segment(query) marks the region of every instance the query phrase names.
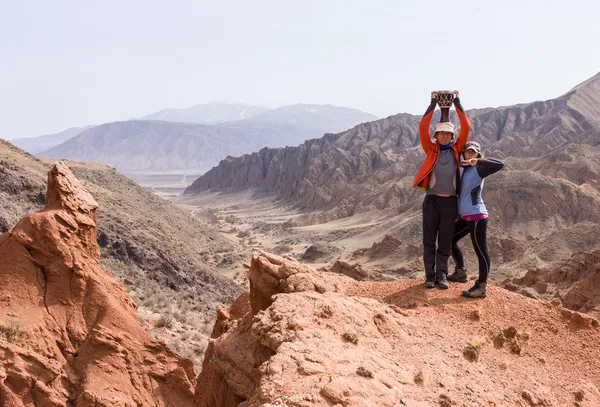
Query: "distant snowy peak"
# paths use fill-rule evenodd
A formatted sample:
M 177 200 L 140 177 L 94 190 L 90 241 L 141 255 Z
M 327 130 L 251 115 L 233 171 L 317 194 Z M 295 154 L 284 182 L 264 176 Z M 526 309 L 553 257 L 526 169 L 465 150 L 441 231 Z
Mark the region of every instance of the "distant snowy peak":
M 320 129 L 325 132 L 339 132 L 351 128 L 360 123 L 373 121 L 378 119 L 377 116 L 356 109 L 327 105 L 305 104 L 296 104 L 294 105 L 285 106 L 265 112 L 249 120 L 253 122 L 276 124 L 288 124 L 306 126 Z
M 142 119 L 153 120 L 207 124 L 215 124 L 248 119 L 255 117 L 270 110 L 270 109 L 263 107 L 234 102 L 229 102 L 216 101 L 205 104 L 199 104 L 183 109 L 165 109 L 143 117 Z

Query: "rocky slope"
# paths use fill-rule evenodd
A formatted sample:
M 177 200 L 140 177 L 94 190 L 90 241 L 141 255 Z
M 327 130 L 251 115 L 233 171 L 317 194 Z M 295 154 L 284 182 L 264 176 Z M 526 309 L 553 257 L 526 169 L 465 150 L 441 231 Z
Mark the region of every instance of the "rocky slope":
M 228 265 L 217 267 L 236 247 L 231 241 L 224 238 L 212 227 L 210 218 L 197 211 L 193 214 L 175 206 L 140 187 L 111 168 L 97 164 L 81 162 L 69 162 L 70 168 L 99 203 L 97 237 L 102 256 L 102 265 L 123 284 L 138 305 L 140 314 L 148 329 L 164 338 L 181 352 L 193 358 L 201 357 L 212 325 L 213 311 L 216 305 L 231 302 L 242 288 L 217 273 Z M 53 161 L 38 159 L 0 139 L 0 232 L 7 232 L 26 214 L 40 210 L 45 203 L 46 175 Z
M 96 238 L 96 212 L 98 205 L 89 193 L 83 189 L 65 164 L 59 162 L 48 174 L 47 204 L 41 211 L 27 215 L 9 231 L 0 235 L 0 301 L 2 305 L 0 319 L 0 405 L 9 407 L 32 406 L 129 406 L 152 405 L 156 406 L 191 405 L 195 380 L 192 362 L 175 354 L 162 342 L 145 332 L 138 321 L 135 305 L 111 275 L 100 267 L 100 250 Z
M 249 273 L 250 295 L 241 296 L 230 308 L 221 308 L 201 374 L 198 378 L 195 402 L 197 407 L 304 406 L 452 406 L 456 405 L 491 406 L 594 406 L 600 404 L 600 347 L 595 339 L 600 325 L 597 320 L 554 304 L 532 300 L 492 286 L 489 297 L 483 301 L 473 301 L 458 296 L 463 285 L 446 290 L 425 291 L 420 282 L 409 281 L 384 283 L 357 282 L 346 277 L 314 270 L 300 263 L 258 251 L 254 255 Z

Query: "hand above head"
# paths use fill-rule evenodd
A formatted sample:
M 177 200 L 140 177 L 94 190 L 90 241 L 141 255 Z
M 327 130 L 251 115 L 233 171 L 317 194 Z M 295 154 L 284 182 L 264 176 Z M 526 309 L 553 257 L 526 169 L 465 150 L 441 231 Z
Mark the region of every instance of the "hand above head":
M 437 99 L 438 95 L 436 91 L 432 91 L 431 94 L 431 99 Z
M 478 162 L 478 159 L 476 158 L 472 158 L 467 160 L 465 159 L 461 161 L 461 166 L 465 167 L 470 166 L 476 166 Z
M 454 98 L 459 98 L 459 92 L 458 90 L 454 90 L 453 92 L 454 96 Z

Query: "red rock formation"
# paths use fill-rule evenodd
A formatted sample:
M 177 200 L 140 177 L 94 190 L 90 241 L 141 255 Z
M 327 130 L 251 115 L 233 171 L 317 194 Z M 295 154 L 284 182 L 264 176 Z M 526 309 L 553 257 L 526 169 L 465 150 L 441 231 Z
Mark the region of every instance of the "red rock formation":
M 241 297 L 229 313 L 221 309 L 219 325 L 198 381 L 196 407 L 342 406 L 347 407 L 461 405 L 529 406 L 600 405 L 600 345 L 597 340 L 599 323 L 594 318 L 545 302 L 537 301 L 491 286 L 487 300 L 474 301 L 458 295 L 465 285 L 454 285 L 448 290 L 425 290 L 421 281 L 359 282 L 336 274 L 319 272 L 290 259 L 284 259 L 257 250 L 253 257 L 250 273 L 251 291 L 248 297 Z
M 14 335 L 0 336 L 0 405 L 9 407 L 32 406 L 183 406 L 192 404 L 195 380 L 192 362 L 177 355 L 142 329 L 138 321 L 134 303 L 112 277 L 99 265 L 99 248 L 96 241 L 96 202 L 81 186 L 64 163 L 57 163 L 48 174 L 47 205 L 43 210 L 26 216 L 10 231 L 0 236 L 0 327 Z
M 196 388 L 196 405 L 201 407 L 216 406 L 234 407 L 252 397 L 260 376 L 259 367 L 273 355 L 273 350 L 258 342 L 252 331 L 253 319 L 256 314 L 266 309 L 272 304 L 274 295 L 285 292 L 318 291 L 316 292 L 337 291 L 348 282 L 344 280 L 328 281 L 326 274 L 317 274 L 311 267 L 302 264 L 291 258 L 285 259 L 257 249 L 253 255 L 249 272 L 250 290 L 249 294 L 242 295 L 228 310 L 221 308 L 217 312 L 218 317 L 212 336 L 215 340 L 208 347 L 200 376 Z

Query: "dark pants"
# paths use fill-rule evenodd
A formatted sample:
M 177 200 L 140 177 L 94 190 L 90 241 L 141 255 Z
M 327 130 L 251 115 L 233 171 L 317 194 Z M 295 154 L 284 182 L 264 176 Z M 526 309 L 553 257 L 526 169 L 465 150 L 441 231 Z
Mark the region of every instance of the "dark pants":
M 449 259 L 452 252 L 452 240 L 454 233 L 454 224 L 457 217 L 457 196 L 444 197 L 433 195 L 427 195 L 424 200 L 422 209 L 423 217 L 423 240 L 424 250 L 423 259 L 425 267 L 426 280 L 435 280 L 436 276 L 447 275 Z M 437 242 L 437 252 L 436 249 L 436 240 Z
M 462 252 L 457 243 L 461 239 L 470 233 L 471 240 L 479 262 L 479 282 L 483 283 L 487 283 L 487 279 L 490 271 L 490 260 L 487 245 L 487 228 L 488 218 L 480 220 L 474 221 L 466 221 L 460 218 L 455 225 L 455 231 L 452 244 L 452 255 L 457 267 L 464 268 L 464 260 Z

